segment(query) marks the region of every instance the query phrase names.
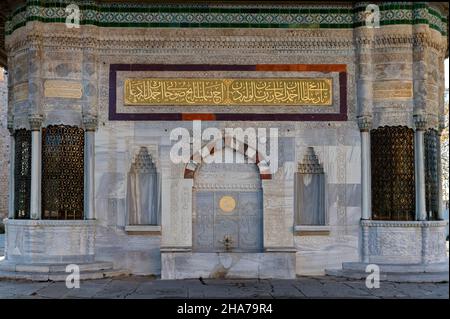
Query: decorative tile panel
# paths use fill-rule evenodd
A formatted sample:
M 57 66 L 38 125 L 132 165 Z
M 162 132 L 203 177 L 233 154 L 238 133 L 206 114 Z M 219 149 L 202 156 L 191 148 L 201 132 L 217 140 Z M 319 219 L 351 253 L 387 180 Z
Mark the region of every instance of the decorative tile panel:
M 209 3 L 187 4 L 163 4 L 101 3 L 94 1 L 81 1 L 65 0 L 53 1 L 31 0 L 26 5 L 16 9 L 6 23 L 6 34 L 9 34 L 29 21 L 40 21 L 46 23 L 65 22 L 67 15 L 65 8 L 68 4 L 75 3 L 79 5 L 81 15 L 80 20 L 80 25 L 94 25 L 102 27 L 142 27 L 159 28 L 163 27 L 190 28 L 287 28 L 291 29 L 300 28 L 351 28 L 363 26 L 365 22 L 365 6 L 361 5 L 353 7 L 351 3 L 345 4 L 326 4 L 320 5 L 304 4 L 298 5 L 276 4 L 223 4 Z M 427 7 L 427 3 L 395 2 L 383 2 L 380 6 L 380 25 L 393 25 L 426 24 L 445 35 L 447 31 L 447 19 L 434 9 Z

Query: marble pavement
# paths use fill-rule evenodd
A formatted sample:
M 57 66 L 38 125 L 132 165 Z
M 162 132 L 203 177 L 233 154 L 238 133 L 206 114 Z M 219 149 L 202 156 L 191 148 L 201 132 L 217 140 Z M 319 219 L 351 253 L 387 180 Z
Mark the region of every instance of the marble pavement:
M 52 282 L 0 281 L 0 299 L 11 298 L 41 299 L 58 298 L 144 299 L 167 298 L 181 298 L 185 299 L 198 298 L 221 298 L 225 299 L 248 298 L 355 298 L 385 299 L 400 298 L 405 299 L 416 298 L 449 299 L 449 287 L 447 283 L 420 284 L 406 283 L 381 283 L 380 289 L 366 289 L 364 281 L 339 279 L 325 276 L 311 277 L 300 277 L 294 280 L 208 280 L 191 279 L 187 280 L 156 280 L 148 276 L 131 276 L 112 279 L 101 279 L 81 282 L 80 289 L 67 289 L 64 282 Z

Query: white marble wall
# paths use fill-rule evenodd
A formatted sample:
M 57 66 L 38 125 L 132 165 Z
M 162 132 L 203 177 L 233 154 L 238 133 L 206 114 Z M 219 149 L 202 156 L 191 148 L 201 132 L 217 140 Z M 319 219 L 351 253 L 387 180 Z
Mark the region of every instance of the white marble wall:
M 345 123 L 329 127 L 324 123 L 318 123 L 313 127 L 280 123 L 245 123 L 244 128 L 253 125 L 260 127 L 278 127 L 280 133 L 279 142 L 279 168 L 270 180 L 262 180 L 264 215 L 264 227 L 263 242 L 265 251 L 296 251 L 296 273 L 300 275 L 323 273 L 324 269 L 338 267 L 344 261 L 358 260 L 358 247 L 360 208 L 360 162 L 359 133 L 354 123 Z M 96 172 L 95 179 L 96 217 L 98 221 L 96 244 L 96 256 L 98 260 L 113 261 L 116 267 L 125 268 L 136 274 L 161 274 L 161 250 L 166 251 L 189 250 L 192 246 L 192 193 L 193 179 L 184 179 L 184 164 L 173 164 L 168 156 L 172 144 L 167 136 L 173 128 L 181 126 L 191 129 L 192 122 L 169 123 L 139 122 L 102 122 L 96 134 Z M 134 157 L 141 146 L 146 146 L 154 159 L 162 178 L 162 234 L 130 234 L 125 231 L 126 219 L 126 185 L 127 173 Z M 297 164 L 308 146 L 313 146 L 324 168 L 326 180 L 326 220 L 330 230 L 329 235 L 313 236 L 294 236 L 294 173 L 297 169 Z M 227 127 L 229 123 L 203 122 L 203 128 L 212 126 Z
M 127 218 L 126 203 L 127 175 L 133 160 L 141 146 L 146 146 L 154 159 L 158 170 L 160 169 L 158 144 L 160 143 L 160 137 L 154 137 L 151 130 L 146 131 L 145 135 L 134 122 L 117 125 L 101 125 L 96 133 L 95 158 L 95 207 L 97 223 L 96 248 L 96 259 L 103 261 L 112 261 L 115 268 L 131 270 L 135 274 L 160 274 L 160 254 L 159 249 L 162 237 L 158 234 L 128 234 L 125 230 Z
M 343 261 L 357 261 L 359 257 L 359 221 L 361 217 L 361 202 L 360 149 L 359 132 L 351 126 L 343 127 L 336 129 L 321 128 L 313 130 L 301 130 L 296 137 L 296 162 L 299 162 L 305 153 L 308 146 L 314 147 L 315 152 L 324 168 L 325 180 L 325 198 L 326 224 L 328 232 L 309 232 L 304 236 L 295 236 L 295 246 L 297 250 L 297 257 L 296 270 L 298 275 L 319 275 L 324 274 L 325 269 L 340 268 Z

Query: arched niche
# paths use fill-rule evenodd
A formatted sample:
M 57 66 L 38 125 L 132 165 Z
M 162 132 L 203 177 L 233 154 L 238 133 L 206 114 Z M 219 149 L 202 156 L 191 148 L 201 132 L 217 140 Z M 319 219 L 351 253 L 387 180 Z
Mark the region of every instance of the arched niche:
M 132 164 L 128 173 L 127 194 L 127 225 L 160 225 L 160 178 L 153 160 L 146 147 L 141 147 Z
M 261 172 L 256 163 L 248 162 L 248 158 L 241 152 L 226 146 L 222 149 L 226 156 L 234 155 L 235 163 L 207 163 L 203 162 L 197 166 L 193 174 L 193 251 L 200 252 L 261 252 L 263 248 L 263 203 L 261 181 Z M 204 159 L 208 161 L 208 156 Z

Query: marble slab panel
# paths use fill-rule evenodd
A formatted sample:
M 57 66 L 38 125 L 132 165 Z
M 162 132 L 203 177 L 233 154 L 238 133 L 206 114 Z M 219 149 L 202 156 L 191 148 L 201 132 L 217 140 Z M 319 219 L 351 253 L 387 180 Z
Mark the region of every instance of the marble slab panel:
M 290 279 L 295 278 L 295 253 L 196 253 L 186 252 L 168 253 L 164 252 L 162 255 L 162 266 L 161 279 L 167 279 L 204 278 L 258 278 L 262 279 L 267 278 Z

